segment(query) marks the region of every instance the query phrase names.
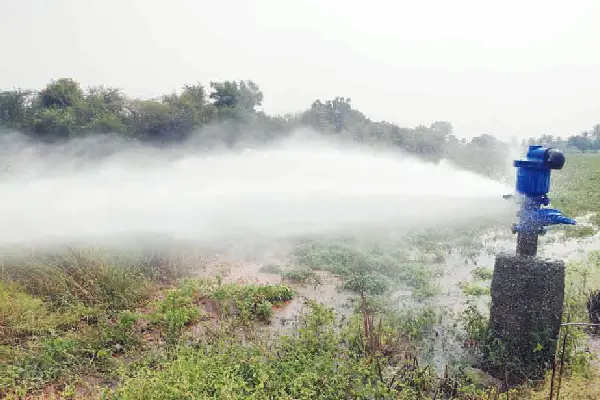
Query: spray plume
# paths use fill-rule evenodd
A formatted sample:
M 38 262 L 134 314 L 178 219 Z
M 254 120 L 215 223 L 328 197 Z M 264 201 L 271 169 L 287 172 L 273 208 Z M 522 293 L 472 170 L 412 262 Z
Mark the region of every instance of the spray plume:
M 54 146 L 29 143 L 18 135 L 3 135 L 0 159 L 4 165 L 0 186 L 2 205 L 0 209 L 0 244 L 81 240 L 127 234 L 163 234 L 175 238 L 208 242 L 244 238 L 281 239 L 298 235 L 323 234 L 382 228 L 394 231 L 404 231 L 422 227 L 450 226 L 479 220 L 512 218 L 514 209 L 500 196 L 511 191 L 510 187 L 472 173 L 459 170 L 446 162 L 426 163 L 402 152 L 341 143 L 304 131 L 299 131 L 284 140 L 266 145 L 228 150 L 201 151 L 188 146 L 161 150 L 111 139 L 90 138 Z

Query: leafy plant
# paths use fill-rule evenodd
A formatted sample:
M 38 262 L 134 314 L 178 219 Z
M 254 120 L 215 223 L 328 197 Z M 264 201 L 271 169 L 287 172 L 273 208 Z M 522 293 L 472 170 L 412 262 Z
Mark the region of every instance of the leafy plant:
M 317 285 L 321 284 L 321 280 L 319 276 L 311 269 L 307 267 L 300 267 L 289 270 L 282 271 L 282 275 L 283 279 L 292 282 L 305 284 L 310 283 Z
M 282 303 L 291 300 L 294 294 L 293 290 L 289 287 L 285 285 L 250 285 L 242 286 L 234 284 L 220 285 L 210 296 L 221 304 L 221 312 L 223 316 L 233 316 L 243 321 L 250 322 L 254 320 L 259 320 L 264 322 L 268 322 L 272 315 L 272 305 Z
M 480 266 L 479 266 L 474 269 L 473 269 L 471 273 L 474 279 L 480 281 L 484 281 L 491 280 L 493 276 L 493 271 L 491 268 Z
M 459 282 L 458 286 L 462 291 L 465 295 L 470 296 L 476 297 L 485 296 L 490 296 L 490 288 L 486 286 L 481 286 L 474 283 L 463 282 Z
M 151 318 L 152 322 L 160 328 L 164 335 L 168 346 L 175 346 L 179 341 L 184 331 L 185 327 L 199 319 L 200 313 L 198 306 L 194 304 L 193 294 L 189 290 L 179 289 L 172 290 L 168 292 L 165 299 L 158 302 L 157 307 Z

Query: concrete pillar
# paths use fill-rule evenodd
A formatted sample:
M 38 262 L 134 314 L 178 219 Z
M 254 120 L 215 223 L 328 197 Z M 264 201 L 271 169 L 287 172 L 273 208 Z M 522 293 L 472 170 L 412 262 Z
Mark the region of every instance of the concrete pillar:
M 490 331 L 492 340 L 487 344 L 484 356 L 487 362 L 486 368 L 491 374 L 503 379 L 507 377 L 514 381 L 541 378 L 546 370 L 551 367 L 555 351 L 562 318 L 565 281 L 565 265 L 563 261 L 507 254 L 500 254 L 496 258 L 491 288 Z M 493 357 L 500 357 L 496 362 Z

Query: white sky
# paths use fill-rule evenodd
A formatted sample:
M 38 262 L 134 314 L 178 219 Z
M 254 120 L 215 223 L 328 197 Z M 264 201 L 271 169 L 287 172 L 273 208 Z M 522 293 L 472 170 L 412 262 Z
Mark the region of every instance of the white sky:
M 569 135 L 589 128 L 600 121 L 600 0 L 506 0 L 502 1 L 468 0 L 368 0 L 169 0 L 0 0 L 0 88 L 24 87 L 41 88 L 52 78 L 73 77 L 85 85 L 104 84 L 119 87 L 131 95 L 150 97 L 180 88 L 183 84 L 228 79 L 253 79 L 265 93 L 265 111 L 276 113 L 306 109 L 315 98 L 351 97 L 355 106 L 373 119 L 383 119 L 407 126 L 449 119 L 460 137 L 489 132 L 503 138 L 542 134 Z

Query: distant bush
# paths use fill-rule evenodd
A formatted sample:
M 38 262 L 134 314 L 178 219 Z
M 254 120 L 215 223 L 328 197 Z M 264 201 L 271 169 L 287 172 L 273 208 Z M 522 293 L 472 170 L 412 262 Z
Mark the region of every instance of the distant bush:
M 278 265 L 274 264 L 268 264 L 263 266 L 258 270 L 262 273 L 281 275 L 283 271 L 282 267 Z
M 305 284 L 306 283 L 311 283 L 316 285 L 321 284 L 321 280 L 319 276 L 311 269 L 307 267 L 300 267 L 292 269 L 283 271 L 281 275 L 286 280 L 292 282 Z

